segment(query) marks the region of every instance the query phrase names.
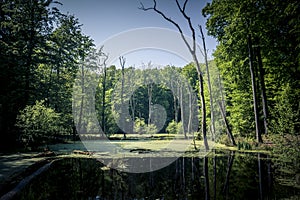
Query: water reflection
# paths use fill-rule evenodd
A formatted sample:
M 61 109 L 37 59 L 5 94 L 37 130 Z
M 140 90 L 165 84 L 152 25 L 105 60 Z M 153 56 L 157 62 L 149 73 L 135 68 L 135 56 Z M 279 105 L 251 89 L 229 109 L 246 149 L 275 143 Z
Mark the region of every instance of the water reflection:
M 300 195 L 299 189 L 294 187 L 281 185 L 272 177 L 277 175 L 277 169 L 274 168 L 270 158 L 262 154 L 238 154 L 234 152 L 215 152 L 215 155 L 203 158 L 193 157 L 183 157 L 179 158 L 169 166 L 157 171 L 140 174 L 126 173 L 111 169 L 104 166 L 99 162 L 93 159 L 67 158 L 54 162 L 49 170 L 35 179 L 22 193 L 19 197 L 21 199 L 126 199 L 233 199 L 277 199 Z

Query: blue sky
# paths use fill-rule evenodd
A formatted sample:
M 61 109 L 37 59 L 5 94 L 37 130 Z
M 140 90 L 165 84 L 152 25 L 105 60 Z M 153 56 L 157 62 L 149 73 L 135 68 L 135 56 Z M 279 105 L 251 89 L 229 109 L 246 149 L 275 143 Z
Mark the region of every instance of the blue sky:
M 78 18 L 80 23 L 83 24 L 82 29 L 84 34 L 89 35 L 94 41 L 97 46 L 101 45 L 106 40 L 126 31 L 148 27 L 155 27 L 171 29 L 177 31 L 176 27 L 166 21 L 160 16 L 152 10 L 146 12 L 138 9 L 141 1 L 146 7 L 154 5 L 152 0 L 59 0 L 63 5 L 58 8 L 63 12 L 73 14 Z M 161 65 L 167 65 L 184 66 L 187 61 L 173 54 L 166 52 L 153 49 L 145 49 L 132 52 L 122 55 L 126 57 L 126 65 L 135 66 L 151 61 L 153 63 Z M 186 22 L 177 8 L 175 0 L 157 0 L 157 7 L 162 11 L 181 25 L 185 34 L 189 36 L 191 35 Z M 204 29 L 205 27 L 205 19 L 201 14 L 201 10 L 209 0 L 189 0 L 186 10 L 188 15 L 191 17 L 194 27 L 198 30 L 197 35 L 199 34 L 198 28 L 198 24 L 201 24 Z M 210 57 L 213 51 L 216 47 L 216 40 L 206 35 L 206 43 Z M 199 37 L 197 37 L 199 44 L 202 44 Z M 115 62 L 116 66 L 119 62 Z

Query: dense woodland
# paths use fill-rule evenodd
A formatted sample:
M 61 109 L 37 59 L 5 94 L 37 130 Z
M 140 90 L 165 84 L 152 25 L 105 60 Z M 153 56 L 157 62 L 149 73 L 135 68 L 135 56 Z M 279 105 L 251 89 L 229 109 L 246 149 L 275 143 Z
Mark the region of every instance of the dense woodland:
M 211 103 L 214 103 L 217 129 L 219 135 L 218 142 L 227 142 L 226 129 L 221 116 L 221 108 L 225 111 L 229 127 L 236 139 L 262 143 L 271 138 L 280 143 L 286 139 L 296 142 L 294 138 L 298 138 L 300 127 L 300 106 L 299 99 L 300 93 L 299 16 L 300 3 L 296 0 L 283 1 L 279 0 L 214 0 L 201 11 L 207 20 L 206 25 L 209 34 L 219 41 L 213 60 L 208 63 L 211 76 L 211 92 L 215 102 L 210 101 L 205 64 L 202 64 L 204 75 L 204 90 L 207 112 L 208 132 L 212 132 L 211 128 Z M 0 7 L 0 117 L 1 149 L 19 146 L 34 146 L 47 142 L 53 142 L 53 138 L 64 136 L 76 139 L 76 130 L 72 113 L 72 92 L 77 73 L 82 74 L 89 66 L 83 65 L 86 58 L 97 51 L 92 39 L 82 33 L 81 26 L 76 16 L 61 13 L 56 7 L 58 3 L 50 0 L 46 1 L 10 1 L 0 0 Z M 118 113 L 114 107 L 121 99 L 112 99 L 113 93 L 120 80 L 127 81 L 123 74 L 132 74 L 132 78 L 139 74 L 146 74 L 145 70 L 159 71 L 162 75 L 174 70 L 187 80 L 191 87 L 183 85 L 180 90 L 187 90 L 198 95 L 199 84 L 196 67 L 193 61 L 182 68 L 167 66 L 163 68 L 155 68 L 149 63 L 148 69 L 135 69 L 131 66 L 126 66 L 126 58 L 120 58 L 120 66 L 105 66 L 100 74 L 95 96 L 97 117 L 106 135 L 122 132 L 118 125 Z M 152 104 L 159 104 L 166 109 L 166 121 L 160 132 L 182 133 L 189 132 L 182 121 L 182 103 L 188 102 L 188 98 L 180 97 L 180 91 L 174 95 L 171 89 L 162 84 L 140 84 L 129 100 L 129 112 L 134 122 L 131 132 L 158 132 L 157 127 L 151 125 L 156 116 L 151 116 Z M 90 125 L 82 123 L 79 128 L 88 130 Z M 180 85 L 175 77 L 168 82 Z M 196 138 L 201 140 L 201 135 L 197 133 Z M 201 107 L 199 98 L 197 104 Z

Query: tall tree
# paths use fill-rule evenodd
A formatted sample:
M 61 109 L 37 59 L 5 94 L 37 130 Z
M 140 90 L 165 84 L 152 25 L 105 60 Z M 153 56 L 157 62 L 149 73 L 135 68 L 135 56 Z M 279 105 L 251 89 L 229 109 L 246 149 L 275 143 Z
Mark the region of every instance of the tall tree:
M 1 73 L 0 77 L 0 81 L 1 94 L 0 103 L 3 109 L 2 115 L 6 116 L 2 122 L 3 124 L 1 133 L 5 134 L 4 138 L 8 139 L 8 137 L 15 139 L 13 133 L 16 116 L 19 110 L 25 107 L 26 104 L 34 103 L 34 100 L 29 98 L 35 95 L 34 87 L 33 84 L 36 78 L 35 71 L 39 64 L 48 62 L 49 56 L 42 56 L 46 53 L 47 45 L 47 40 L 49 35 L 53 29 L 53 24 L 59 13 L 57 9 L 51 4 L 55 3 L 51 0 L 47 1 L 27 1 L 0 1 L 0 68 Z
M 258 118 L 263 119 L 265 134 L 268 129 L 267 124 L 272 124 L 272 131 L 277 133 L 286 131 L 293 132 L 300 127 L 295 123 L 298 107 L 297 103 L 284 103 L 279 101 L 286 90 L 293 91 L 294 95 L 290 93 L 286 99 L 294 101 L 295 96 L 299 96 L 299 91 L 296 86 L 299 82 L 299 40 L 299 26 L 296 22 L 299 18 L 297 11 L 300 7 L 300 3 L 295 0 L 287 1 L 274 0 L 259 1 L 259 0 L 247 1 L 243 0 L 233 1 L 214 0 L 203 9 L 203 14 L 208 17 L 207 26 L 209 34 L 218 39 L 219 43 L 214 55 L 223 77 L 225 84 L 227 104 L 227 109 L 230 114 L 230 121 L 235 132 L 241 134 L 249 134 L 255 129 L 252 122 L 255 118 L 254 114 L 250 112 L 251 108 L 246 106 L 251 99 L 250 95 L 251 91 L 251 74 L 246 61 L 249 61 L 248 40 L 248 34 L 252 36 L 252 43 L 251 47 L 254 52 L 252 59 L 254 71 L 255 79 L 257 86 L 257 94 L 261 92 L 261 101 L 257 100 L 259 112 Z M 292 126 L 278 126 L 276 125 L 287 123 L 282 119 L 287 118 L 287 112 L 278 111 L 284 107 L 287 111 L 291 106 L 292 110 L 289 115 Z
M 255 129 L 257 142 L 261 143 L 262 141 L 260 126 L 259 121 L 260 123 L 259 116 L 258 104 L 257 93 L 257 86 L 256 82 L 255 71 L 256 71 L 254 67 L 252 42 L 251 35 L 248 35 L 248 42 L 249 60 L 250 72 L 251 78 L 252 92 L 254 109 L 255 123 Z
M 103 57 L 103 62 L 102 67 L 103 65 L 102 72 L 103 76 L 102 83 L 102 114 L 101 112 L 102 120 L 102 126 L 104 134 L 106 133 L 106 122 L 105 118 L 106 102 L 106 96 L 107 74 L 107 66 L 106 62 L 108 58 L 108 55 L 101 51 L 101 55 L 99 55 Z
M 55 108 L 57 112 L 62 113 L 62 120 L 67 119 L 66 126 L 72 126 L 71 109 L 71 97 L 73 81 L 78 70 L 78 61 L 82 58 L 80 52 L 88 50 L 92 45 L 92 41 L 87 37 L 82 34 L 78 20 L 74 16 L 64 15 L 54 6 L 59 3 L 54 1 L 30 0 L 23 1 L 1 1 L 0 4 L 0 67 L 1 71 L 0 76 L 1 94 L 0 103 L 3 109 L 2 115 L 8 116 L 3 122 L 1 133 L 5 133 L 15 141 L 18 137 L 15 126 L 15 120 L 19 110 L 23 109 L 27 105 L 31 105 L 37 100 L 44 100 L 47 107 Z M 81 41 L 88 41 L 84 45 Z
M 176 1 L 177 6 L 182 15 L 186 20 L 189 26 L 190 30 L 192 34 L 193 43 L 192 45 L 187 42 L 187 39 L 183 32 L 183 31 L 179 24 L 177 23 L 169 17 L 166 16 L 163 12 L 158 9 L 157 10 L 157 5 L 156 0 L 153 0 L 154 4 L 153 7 L 145 8 L 143 4 L 141 2 L 141 7 L 139 8 L 145 11 L 152 10 L 159 14 L 162 17 L 167 21 L 174 25 L 178 30 L 180 33 L 183 40 L 192 56 L 195 63 L 198 75 L 200 90 L 199 89 L 199 94 L 201 102 L 201 121 L 202 135 L 204 143 L 205 149 L 209 151 L 209 148 L 207 140 L 207 130 L 206 115 L 206 111 L 204 93 L 204 89 L 203 84 L 204 86 L 203 74 L 201 70 L 199 61 L 198 60 L 196 49 L 196 36 L 195 30 L 192 24 L 191 19 L 187 14 L 185 9 L 188 2 L 188 0 L 186 0 L 182 7 L 180 4 L 177 0 Z
M 214 105 L 213 96 L 212 92 L 212 88 L 210 79 L 210 75 L 209 68 L 207 52 L 205 40 L 205 37 L 203 33 L 202 27 L 203 26 L 199 25 L 199 30 L 200 30 L 203 47 L 203 57 L 204 55 L 206 69 L 207 77 L 208 90 L 209 94 L 210 106 L 211 124 L 212 141 L 213 140 L 214 142 L 215 136 L 215 131 L 216 133 L 215 127 L 215 123 L 214 110 L 215 112 Z

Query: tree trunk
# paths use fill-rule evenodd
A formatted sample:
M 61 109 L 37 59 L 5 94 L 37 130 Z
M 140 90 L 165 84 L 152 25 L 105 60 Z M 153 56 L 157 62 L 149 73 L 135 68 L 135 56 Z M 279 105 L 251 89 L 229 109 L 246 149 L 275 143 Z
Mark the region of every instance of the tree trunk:
M 152 116 L 152 88 L 153 86 L 151 82 L 148 86 L 148 113 L 149 111 L 148 116 L 148 124 L 149 126 L 152 122 L 152 118 L 151 120 Z
M 174 105 L 174 112 L 175 114 L 174 119 L 177 124 L 179 120 L 178 118 L 179 116 L 179 107 L 180 91 L 180 87 L 178 85 L 174 88 L 178 90 L 177 91 L 178 96 L 175 96 L 173 93 Z
M 264 132 L 266 135 L 268 131 L 268 122 L 267 124 L 268 116 L 267 99 L 266 94 L 266 90 L 264 76 L 264 70 L 261 56 L 261 52 L 259 42 L 257 41 L 258 44 L 257 47 L 256 51 L 258 63 L 259 77 L 260 84 L 261 88 L 261 94 L 262 102 L 263 114 Z
M 184 106 L 183 106 L 184 104 L 183 97 L 184 99 L 183 94 L 183 88 L 181 87 L 183 87 L 181 84 L 180 89 L 180 99 L 179 97 L 180 101 L 181 115 L 182 129 L 184 136 L 184 138 L 187 138 L 185 125 L 186 121 L 185 123 L 185 118 L 184 113 L 185 115 L 184 110 Z
M 143 4 L 141 2 L 141 7 L 139 8 L 145 11 L 152 10 L 153 10 L 160 15 L 167 21 L 174 25 L 178 30 L 180 33 L 181 37 L 193 58 L 194 63 L 195 61 L 198 76 L 199 80 L 199 85 L 200 87 L 199 94 L 201 102 L 202 119 L 201 120 L 202 130 L 202 134 L 204 142 L 205 150 L 208 151 L 209 149 L 206 132 L 207 132 L 206 121 L 206 113 L 205 102 L 203 86 L 203 77 L 198 59 L 197 60 L 196 49 L 196 35 L 195 30 L 192 24 L 191 18 L 186 14 L 185 10 L 188 0 L 186 0 L 182 8 L 178 0 L 176 0 L 176 3 L 179 10 L 184 18 L 185 18 L 192 33 L 193 44 L 189 44 L 186 37 L 183 32 L 183 31 L 180 26 L 180 25 L 170 18 L 165 15 L 164 13 L 157 9 L 157 5 L 156 0 L 153 0 L 154 4 L 153 7 L 145 8 Z
M 203 140 L 206 151 L 210 150 L 208 145 L 206 133 L 207 131 L 206 118 L 206 114 L 205 99 L 204 94 L 203 81 L 203 77 L 201 73 L 198 73 L 198 76 L 200 84 L 199 83 L 200 87 L 200 92 L 199 90 L 200 95 L 202 116 L 202 120 L 201 122 L 202 128 L 202 132 Z M 200 66 L 199 67 L 200 69 Z
M 188 124 L 187 131 L 189 135 L 192 131 L 191 132 L 192 128 L 192 123 L 193 111 L 192 106 L 193 102 L 192 95 L 192 88 L 189 87 L 189 97 L 188 101 L 189 99 L 189 105 L 188 103 L 189 107 L 189 115 Z
M 248 35 L 248 44 L 249 58 L 249 62 L 251 78 L 253 98 L 254 112 L 255 120 L 255 124 L 256 138 L 258 143 L 262 143 L 261 132 L 260 133 L 259 118 L 259 114 L 257 98 L 257 90 L 255 73 L 254 69 L 253 56 L 252 42 L 251 35 Z
M 204 83 L 203 76 L 201 72 L 200 65 L 197 59 L 195 54 L 193 54 L 193 58 L 196 64 L 197 74 L 198 74 L 199 86 L 199 93 L 201 104 L 201 115 L 202 135 L 205 148 L 206 151 L 210 150 L 209 149 L 208 143 L 207 141 L 207 137 L 206 132 L 207 134 L 206 116 L 205 98 L 204 95 L 204 86 L 203 88 Z
M 81 68 L 81 93 L 82 93 L 81 95 L 80 110 L 79 118 L 78 123 L 78 133 L 81 134 L 82 132 L 82 123 L 83 107 L 84 97 L 85 91 L 84 86 L 85 84 L 84 77 L 85 79 L 84 75 L 85 77 L 84 72 L 84 68 L 82 63 Z
M 203 44 L 203 48 L 205 61 L 207 75 L 208 87 L 210 103 L 210 107 L 211 123 L 211 127 L 212 141 L 216 140 L 215 139 L 215 127 L 214 110 L 214 105 L 212 93 L 212 89 L 211 85 L 209 69 L 207 55 L 207 53 L 205 39 L 201 26 L 199 26 L 200 31 L 202 39 Z
M 223 87 L 222 87 L 220 74 L 218 74 L 218 78 L 219 88 L 221 95 L 221 105 L 225 115 L 226 117 L 226 111 L 225 100 L 223 92 Z
M 106 102 L 105 104 L 106 97 L 105 99 L 106 83 L 106 75 L 107 77 L 106 67 L 104 63 L 103 73 L 104 71 L 103 77 L 103 81 L 102 85 L 103 83 L 102 94 L 102 124 L 103 130 L 102 137 L 104 132 L 104 135 L 106 131 L 105 122 L 105 110 Z
M 130 129 L 132 130 L 132 133 L 134 133 L 135 118 L 135 95 L 133 92 L 131 99 L 130 97 L 130 101 L 131 109 L 132 117 L 133 121 L 132 119 L 132 125 Z
M 126 61 L 124 57 L 122 56 L 123 57 L 119 57 L 119 59 L 121 67 L 121 71 L 122 75 L 121 79 L 122 83 L 121 88 L 121 112 L 124 113 L 124 86 L 124 71 L 125 63 Z M 121 117 L 121 128 L 125 129 L 124 128 L 125 124 L 126 123 L 124 117 Z M 123 130 L 123 138 L 126 139 L 126 132 L 127 131 Z
M 219 101 L 219 103 L 221 114 L 225 124 L 226 130 L 228 137 L 231 142 L 232 145 L 235 146 L 236 146 L 236 143 L 232 134 L 231 130 L 227 121 L 225 112 L 223 108 L 222 109 L 222 105 Z

